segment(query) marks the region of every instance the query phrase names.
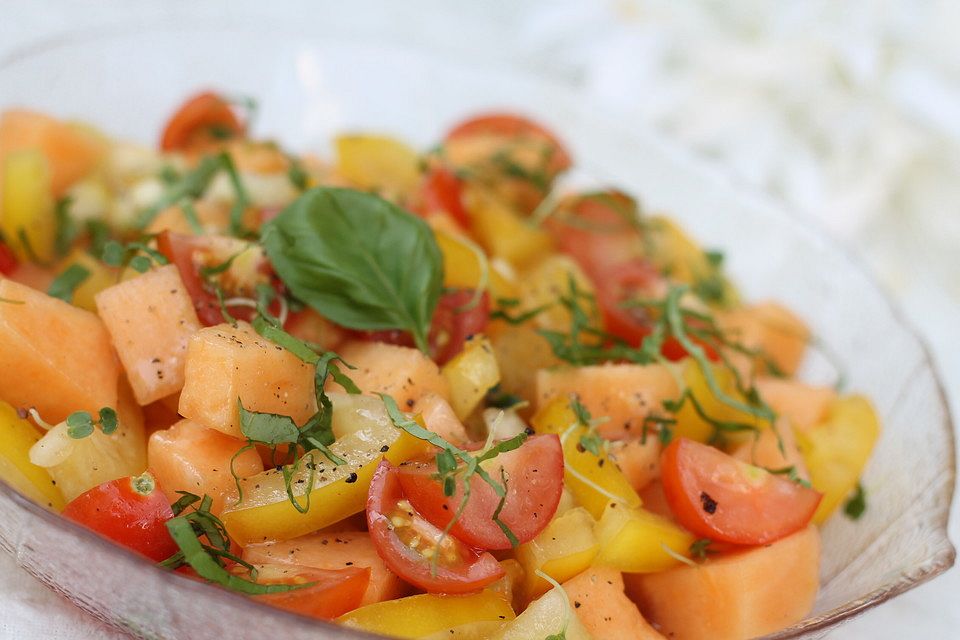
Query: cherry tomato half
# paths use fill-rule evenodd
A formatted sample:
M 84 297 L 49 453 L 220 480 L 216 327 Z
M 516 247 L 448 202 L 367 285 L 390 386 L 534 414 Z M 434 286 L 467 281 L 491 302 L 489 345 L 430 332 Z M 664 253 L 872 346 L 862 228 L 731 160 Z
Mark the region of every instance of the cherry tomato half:
M 184 150 L 198 143 L 242 135 L 245 127 L 227 101 L 216 93 L 204 92 L 190 98 L 176 111 L 167 124 L 162 134 L 160 147 L 162 151 Z
M 157 249 L 172 263 L 177 266 L 182 280 L 193 302 L 200 322 L 205 326 L 213 326 L 224 321 L 216 296 L 205 288 L 199 273 L 198 266 L 193 259 L 193 254 L 197 247 L 194 237 L 168 231 L 164 231 L 157 236 Z
M 391 570 L 406 581 L 429 592 L 455 594 L 476 591 L 504 576 L 504 569 L 491 554 L 474 550 L 452 535 L 443 536 L 443 532 L 420 515 L 405 498 L 396 467 L 383 460 L 377 469 L 370 485 L 366 510 L 369 533 L 377 552 Z
M 165 495 L 149 471 L 139 476 L 120 478 L 97 486 L 78 496 L 65 507 L 62 515 L 91 529 L 102 535 L 155 561 L 165 560 L 177 552 L 178 548 L 164 524 L 174 515 Z
M 461 352 L 468 338 L 485 330 L 489 319 L 490 309 L 488 293 L 484 291 L 474 305 L 475 290 L 461 289 L 442 294 L 434 313 L 428 339 L 431 355 L 440 366 Z M 396 330 L 383 331 L 357 331 L 353 334 L 362 339 L 410 347 L 414 346 L 413 337 L 407 332 Z
M 17 260 L 11 249 L 4 243 L 0 240 L 0 275 L 11 275 L 17 267 Z
M 507 495 L 498 517 L 521 543 L 531 540 L 547 526 L 555 513 L 563 490 L 563 454 L 558 435 L 534 435 L 516 450 L 500 454 L 483 467 L 492 479 L 501 483 L 501 467 L 507 479 Z M 425 518 L 438 527 L 446 527 L 455 516 L 463 496 L 463 483 L 458 481 L 456 492 L 451 496 L 444 495 L 443 487 L 436 477 L 437 468 L 434 462 L 404 464 L 399 469 L 399 480 L 409 501 Z M 491 486 L 477 475 L 470 482 L 471 494 L 465 508 L 450 530 L 468 545 L 484 549 L 510 549 L 512 543 L 493 518 L 500 499 Z
M 679 523 L 698 536 L 737 544 L 756 545 L 772 542 L 807 527 L 822 498 L 820 493 L 783 477 L 740 461 L 711 446 L 680 437 L 671 443 L 661 457 L 662 486 L 671 510 Z
M 315 583 L 311 586 L 285 592 L 252 596 L 256 599 L 276 607 L 318 619 L 329 620 L 340 616 L 360 606 L 369 582 L 370 568 L 350 567 L 334 570 L 292 565 L 268 564 L 256 565 L 257 573 L 256 583 L 265 584 L 279 584 L 294 585 Z M 242 569 L 238 566 L 234 569 Z
M 557 136 L 541 125 L 528 118 L 516 114 L 502 113 L 489 113 L 474 117 L 455 126 L 447 134 L 444 140 L 449 141 L 476 136 L 494 136 L 506 138 L 533 138 L 549 143 L 551 150 L 548 171 L 555 174 L 568 169 L 572 164 L 572 158 Z
M 427 170 L 420 185 L 416 207 L 417 211 L 425 216 L 437 212 L 445 212 L 464 229 L 469 229 L 471 222 L 470 216 L 463 202 L 463 183 L 450 168 L 434 162 Z

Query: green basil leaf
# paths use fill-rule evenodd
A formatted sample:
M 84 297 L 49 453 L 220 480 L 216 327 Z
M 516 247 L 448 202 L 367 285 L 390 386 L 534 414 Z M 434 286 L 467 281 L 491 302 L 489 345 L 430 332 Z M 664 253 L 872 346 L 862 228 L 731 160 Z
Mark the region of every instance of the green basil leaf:
M 244 436 L 252 441 L 270 445 L 287 444 L 297 443 L 300 436 L 300 430 L 290 417 L 276 414 L 254 412 L 246 410 L 238 398 L 241 430 Z
M 60 299 L 66 302 L 71 302 L 76 289 L 88 279 L 91 273 L 88 269 L 79 264 L 73 264 L 57 276 L 50 285 L 47 292 L 51 296 Z
M 370 330 L 399 329 L 409 331 L 420 349 L 426 351 L 430 324 L 442 287 L 442 257 L 431 230 L 422 220 L 378 196 L 349 189 L 319 187 L 306 192 L 263 228 L 262 242 L 275 271 L 295 296 L 334 322 L 353 329 Z

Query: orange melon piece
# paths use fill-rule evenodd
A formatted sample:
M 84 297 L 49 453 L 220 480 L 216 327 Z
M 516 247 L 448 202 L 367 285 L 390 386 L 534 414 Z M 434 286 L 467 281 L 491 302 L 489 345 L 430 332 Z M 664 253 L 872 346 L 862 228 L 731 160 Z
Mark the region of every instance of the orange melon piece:
M 108 331 L 138 402 L 145 405 L 180 391 L 184 382 L 184 365 L 189 337 L 201 327 L 191 299 L 175 265 L 169 264 L 109 287 L 95 296 L 98 312 Z
M 157 431 L 150 436 L 147 448 L 148 465 L 171 503 L 179 498 L 177 491 L 187 491 L 199 495 L 209 494 L 213 500 L 212 512 L 217 516 L 228 501 L 238 497 L 236 483 L 231 473 L 231 459 L 247 442 L 228 436 L 219 431 L 205 428 L 189 420 L 181 420 L 168 429 Z M 260 473 L 265 469 L 256 449 L 250 449 L 233 459 L 233 469 L 239 477 L 244 478 Z
M 730 452 L 733 457 L 753 465 L 772 470 L 784 469 L 792 466 L 796 468 L 799 477 L 809 480 L 809 474 L 803 458 L 799 450 L 793 428 L 784 419 L 777 422 L 777 429 L 763 429 L 756 438 L 748 438 L 739 444 Z M 783 451 L 780 447 L 782 441 Z
M 371 568 L 370 579 L 362 604 L 365 605 L 393 599 L 405 594 L 405 585 L 386 565 L 377 552 L 367 531 L 343 531 L 334 533 L 328 532 L 316 533 L 285 541 L 262 544 L 250 545 L 244 548 L 243 560 L 256 564 L 266 563 L 291 564 L 324 569 L 339 569 L 350 566 Z
M 661 365 L 606 364 L 576 368 L 568 367 L 538 371 L 536 381 L 536 401 L 539 408 L 555 397 L 576 393 L 595 419 L 607 417 L 607 421 L 597 427 L 599 433 L 607 439 L 627 439 L 640 437 L 643 426 L 643 419 L 653 411 L 661 409 L 663 399 L 675 399 L 680 393 L 675 379 L 668 369 Z
M 811 526 L 772 544 L 734 553 L 709 557 L 705 562 L 696 566 L 683 565 L 658 573 L 624 575 L 627 592 L 648 618 L 668 637 L 678 640 L 694 639 L 729 640 L 758 637 L 787 627 L 801 620 L 811 610 L 817 593 L 820 552 L 820 537 L 816 527 Z
M 383 393 L 392 396 L 403 411 L 416 412 L 421 410 L 419 400 L 429 394 L 436 394 L 449 402 L 450 398 L 449 386 L 435 362 L 418 349 L 375 342 L 362 342 L 354 341 L 343 346 L 339 352 L 345 361 L 356 368 L 345 372 L 363 392 L 368 394 Z M 327 385 L 329 391 L 340 391 L 341 387 L 331 380 Z
M 457 417 L 450 403 L 436 393 L 431 393 L 422 397 L 419 402 L 419 408 L 426 428 L 433 432 L 438 434 L 446 440 L 454 444 L 463 444 L 469 440 L 465 427 Z
M 217 234 L 224 233 L 228 230 L 230 222 L 230 209 L 225 204 L 208 200 L 195 200 L 192 204 L 197 220 L 207 234 Z M 183 208 L 179 204 L 162 210 L 157 214 L 146 228 L 144 233 L 153 234 L 158 234 L 164 231 L 171 231 L 175 233 L 186 235 L 196 235 L 196 231 L 190 222 Z
M 760 349 L 786 376 L 793 376 L 802 360 L 811 337 L 809 329 L 801 319 L 785 307 L 773 302 L 763 302 L 747 307 L 742 307 L 718 316 L 719 325 L 729 337 L 750 349 Z M 731 353 L 729 357 L 744 374 L 753 367 L 750 358 L 741 353 Z M 767 367 L 761 362 L 757 362 L 757 370 L 762 371 Z
M 239 421 L 238 398 L 247 410 L 288 415 L 301 426 L 317 411 L 314 389 L 314 367 L 305 363 L 291 353 L 259 336 L 248 323 L 239 322 L 235 328 L 227 323 L 201 329 L 190 338 L 185 361 L 184 383 L 179 402 L 179 414 L 208 428 L 217 429 L 230 436 L 242 438 Z
M 45 421 L 56 424 L 75 411 L 84 410 L 94 415 L 103 407 L 116 407 L 119 367 L 107 332 L 101 320 L 94 314 L 10 280 L 0 278 L 0 371 L 7 372 L 0 377 L 0 398 L 16 407 L 35 407 Z
M 618 466 L 631 486 L 637 491 L 641 490 L 651 482 L 660 477 L 660 459 L 661 443 L 655 434 L 648 434 L 645 443 L 640 439 L 616 441 L 611 441 L 609 445 L 608 454 Z
M 105 155 L 107 146 L 103 138 L 87 127 L 64 122 L 47 115 L 23 109 L 11 109 L 0 115 L 0 165 L 11 152 L 29 149 L 39 149 L 48 161 L 51 171 L 53 194 L 60 197 L 68 187 L 91 172 Z
M 664 636 L 659 633 L 645 620 L 634 602 L 627 597 L 624 591 L 624 581 L 620 572 L 610 568 L 593 567 L 563 583 L 563 587 L 578 618 L 592 638 L 608 640 L 663 640 Z
M 760 395 L 778 415 L 789 420 L 791 426 L 796 429 L 805 430 L 817 425 L 825 418 L 828 408 L 837 397 L 836 391 L 832 387 L 810 385 L 796 380 L 768 377 L 760 377 L 754 383 Z

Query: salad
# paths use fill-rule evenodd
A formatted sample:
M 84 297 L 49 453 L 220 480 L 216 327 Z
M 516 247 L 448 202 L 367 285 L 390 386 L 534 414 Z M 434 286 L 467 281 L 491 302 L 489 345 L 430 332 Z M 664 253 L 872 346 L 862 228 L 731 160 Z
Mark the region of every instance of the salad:
M 867 507 L 859 480 L 880 432 L 868 398 L 798 380 L 798 368 L 817 341 L 798 314 L 773 301 L 745 302 L 724 271 L 724 253 L 702 247 L 671 218 L 645 211 L 634 197 L 618 189 L 574 190 L 563 181 L 574 160 L 556 134 L 520 114 L 492 113 L 464 120 L 426 151 L 380 134 L 341 134 L 332 158 L 298 155 L 250 134 L 256 103 L 207 91 L 191 97 L 169 118 L 156 149 L 117 140 L 90 126 L 22 109 L 0 115 L 0 445 L 0 478 L 36 502 L 155 562 L 158 567 L 289 611 L 392 637 L 476 639 L 749 638 L 787 628 L 810 613 L 817 593 L 821 543 L 818 527 L 835 514 L 857 519 Z

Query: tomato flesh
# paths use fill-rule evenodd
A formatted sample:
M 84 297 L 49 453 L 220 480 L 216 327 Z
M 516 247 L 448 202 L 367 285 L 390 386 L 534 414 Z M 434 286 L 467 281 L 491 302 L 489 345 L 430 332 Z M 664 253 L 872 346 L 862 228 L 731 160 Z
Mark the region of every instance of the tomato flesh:
M 114 541 L 155 561 L 164 561 L 179 550 L 164 524 L 174 516 L 165 494 L 148 471 L 139 476 L 120 478 L 97 486 L 78 496 L 65 507 L 62 516 L 85 526 Z
M 811 520 L 822 497 L 820 493 L 790 480 L 737 460 L 715 448 L 686 438 L 679 438 L 671 443 L 661 456 L 662 487 L 672 512 L 679 523 L 697 536 L 742 545 L 758 545 L 773 542 L 806 527 Z
M 311 586 L 285 592 L 258 595 L 253 598 L 279 608 L 318 619 L 329 620 L 340 616 L 360 606 L 368 585 L 371 569 L 364 567 L 349 567 L 333 570 L 291 565 L 277 565 L 257 565 L 257 582 L 261 584 L 279 584 L 294 585 L 315 583 Z
M 451 129 L 444 139 L 449 141 L 476 136 L 494 136 L 506 138 L 528 138 L 539 139 L 549 144 L 551 149 L 548 171 L 552 173 L 558 173 L 572 166 L 571 156 L 557 136 L 546 128 L 530 119 L 516 114 L 504 113 L 488 113 L 470 119 L 460 123 Z
M 479 590 L 503 576 L 504 569 L 491 554 L 472 549 L 452 535 L 443 536 L 443 531 L 426 520 L 410 504 L 404 495 L 397 468 L 383 460 L 376 471 L 370 486 L 366 511 L 369 532 L 377 552 L 391 570 L 406 581 L 431 593 L 461 594 Z
M 471 220 L 468 212 L 463 203 L 463 183 L 451 169 L 440 164 L 434 164 L 428 168 L 420 187 L 417 210 L 424 215 L 428 215 L 439 212 L 445 212 L 464 229 L 469 229 Z
M 489 294 L 484 291 L 475 302 L 475 289 L 461 289 L 442 294 L 434 313 L 428 338 L 431 355 L 439 365 L 443 365 L 461 352 L 468 338 L 484 331 L 488 323 L 490 311 Z M 411 333 L 398 330 L 385 330 L 381 331 L 356 331 L 352 333 L 360 339 L 410 347 L 415 346 Z
M 564 464 L 561 444 L 556 434 L 531 436 L 519 449 L 500 454 L 483 466 L 492 479 L 501 483 L 501 467 L 507 479 L 507 495 L 498 517 L 521 543 L 531 540 L 547 526 L 555 513 L 562 493 Z M 494 514 L 501 500 L 491 486 L 475 474 L 470 481 L 471 494 L 465 508 L 450 530 L 463 542 L 477 548 L 498 550 L 511 548 L 511 540 L 494 520 Z M 445 496 L 440 481 L 436 479 L 437 468 L 435 462 L 408 463 L 399 468 L 399 480 L 409 501 L 424 517 L 437 527 L 445 527 L 453 520 L 462 500 L 464 488 L 463 482 L 458 482 L 455 495 Z
M 4 242 L 0 241 L 0 275 L 11 275 L 17 267 L 17 261 L 13 252 Z
M 245 127 L 226 100 L 214 92 L 204 92 L 190 98 L 174 113 L 163 132 L 160 144 L 162 151 L 185 150 L 201 142 L 213 141 L 221 138 L 242 135 Z

